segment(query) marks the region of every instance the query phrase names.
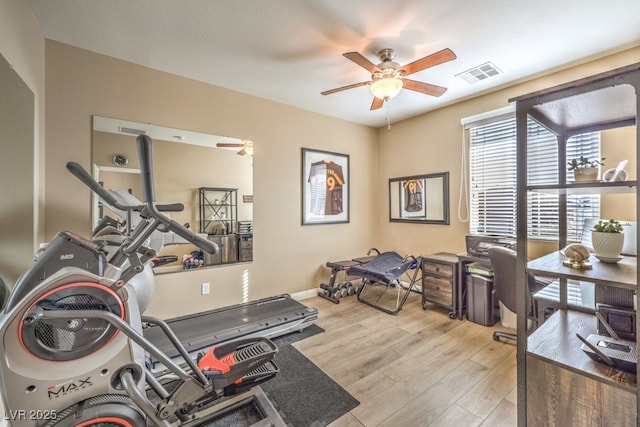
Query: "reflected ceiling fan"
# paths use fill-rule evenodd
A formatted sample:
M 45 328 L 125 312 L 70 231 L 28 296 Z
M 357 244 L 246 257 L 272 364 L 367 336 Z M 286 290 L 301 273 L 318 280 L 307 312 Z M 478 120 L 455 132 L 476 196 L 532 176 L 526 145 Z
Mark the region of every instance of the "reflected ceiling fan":
M 376 55 L 382 63 L 375 65 L 358 52 L 347 52 L 342 55 L 367 70 L 371 73 L 371 80 L 357 83 L 321 92 L 322 96 L 370 84 L 374 98 L 370 110 L 380 109 L 385 101 L 395 96 L 404 88 L 429 95 L 439 97 L 445 92 L 447 88 L 406 78 L 412 74 L 457 58 L 451 50 L 447 48 L 403 66 L 394 61 L 396 54 L 395 50 L 387 48 L 379 51 Z
M 249 140 L 242 140 L 242 142 L 236 143 L 217 143 L 215 147 L 222 148 L 241 148 L 236 154 L 243 156 L 247 154 L 253 155 L 253 142 Z

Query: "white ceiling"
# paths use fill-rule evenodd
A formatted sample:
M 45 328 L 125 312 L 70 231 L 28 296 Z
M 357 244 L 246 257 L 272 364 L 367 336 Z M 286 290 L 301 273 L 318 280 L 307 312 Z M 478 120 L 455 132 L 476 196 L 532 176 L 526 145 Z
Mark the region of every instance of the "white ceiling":
M 388 114 L 394 122 L 536 75 L 640 44 L 640 0 L 393 0 L 27 0 L 46 38 L 226 88 L 354 122 L 376 127 L 385 126 L 386 108 L 370 111 L 372 96 L 367 85 L 322 97 L 322 91 L 371 79 L 369 72 L 343 57 L 344 52 L 358 51 L 374 63 L 379 63 L 374 53 L 383 48 L 394 48 L 397 52 L 396 62 L 403 65 L 445 48 L 453 49 L 458 59 L 411 75 L 412 79 L 449 87 L 439 99 L 405 89 L 388 103 Z M 454 75 L 489 61 L 496 65 L 504 74 L 471 85 Z

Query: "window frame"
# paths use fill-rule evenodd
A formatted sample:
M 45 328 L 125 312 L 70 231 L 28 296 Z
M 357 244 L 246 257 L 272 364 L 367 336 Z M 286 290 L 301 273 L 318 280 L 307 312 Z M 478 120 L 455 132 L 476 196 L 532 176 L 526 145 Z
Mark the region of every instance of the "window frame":
M 486 113 L 475 118 L 463 119 L 462 124 L 466 132 L 464 136 L 469 141 L 469 233 L 473 235 L 493 234 L 516 236 L 516 144 L 516 129 L 515 112 L 503 110 L 493 115 Z M 528 183 L 549 184 L 557 183 L 559 174 L 558 149 L 559 138 L 533 119 L 529 119 L 528 128 L 534 139 L 539 139 L 539 146 L 534 145 L 528 160 L 534 167 L 528 167 Z M 559 241 L 559 198 L 557 194 L 528 193 L 527 232 L 529 241 Z M 600 216 L 600 194 L 567 195 L 567 207 L 568 241 L 581 241 L 582 225 L 586 218 L 596 218 Z M 573 136 L 567 140 L 567 158 L 583 155 L 593 158 L 601 158 L 601 132 L 590 132 Z M 487 215 L 487 194 L 493 189 L 504 189 L 499 193 L 493 195 L 493 211 Z M 571 181 L 570 173 L 565 166 L 567 182 Z M 495 172 L 501 170 L 506 171 L 504 176 Z M 536 164 L 542 168 L 536 172 Z M 480 150 L 480 144 L 486 144 Z

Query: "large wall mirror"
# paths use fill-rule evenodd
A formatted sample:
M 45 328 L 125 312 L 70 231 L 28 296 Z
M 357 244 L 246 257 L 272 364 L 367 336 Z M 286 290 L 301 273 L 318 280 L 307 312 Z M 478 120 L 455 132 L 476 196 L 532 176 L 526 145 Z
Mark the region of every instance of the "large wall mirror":
M 404 222 L 438 224 L 449 224 L 449 172 L 393 178 L 389 179 L 389 218 L 391 222 Z
M 171 218 L 218 244 L 220 251 L 214 255 L 207 254 L 172 233 L 157 233 L 150 239 L 150 244 L 159 254 L 153 265 L 156 273 L 174 272 L 253 261 L 253 142 L 245 140 L 98 116 L 93 116 L 92 153 L 93 175 L 105 188 L 120 193 L 121 197 L 142 200 L 140 173 L 135 138 L 140 134 L 147 134 L 153 141 L 153 158 L 156 198 L 158 204 L 182 203 L 185 209 L 180 212 L 168 212 Z M 111 210 L 94 196 L 92 210 L 92 224 L 94 229 L 107 221 L 126 231 L 127 225 L 124 213 Z
M 0 190 L 0 196 L 3 201 L 0 211 L 0 235 L 3 239 L 0 243 L 0 256 L 3 261 L 0 267 L 0 276 L 8 285 L 13 285 L 23 271 L 29 267 L 34 248 L 33 240 L 36 232 L 34 220 L 38 208 L 34 196 L 34 188 L 41 186 L 34 184 L 34 160 L 37 156 L 35 152 L 35 108 L 36 104 L 34 94 L 9 62 L 0 53 L 0 142 L 2 149 L 3 166 L 0 170 L 0 179 L 3 184 Z

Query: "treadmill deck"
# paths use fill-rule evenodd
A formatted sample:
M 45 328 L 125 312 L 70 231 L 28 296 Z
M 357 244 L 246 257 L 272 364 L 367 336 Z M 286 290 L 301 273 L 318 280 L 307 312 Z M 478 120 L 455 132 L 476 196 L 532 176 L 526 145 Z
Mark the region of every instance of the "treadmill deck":
M 260 337 L 273 338 L 296 331 L 301 331 L 307 327 L 312 325 L 318 320 L 318 309 L 308 307 L 292 298 L 287 293 L 277 296 L 170 319 L 165 321 L 192 357 L 196 356 L 198 352 L 203 351 L 219 343 L 236 339 Z M 143 335 L 170 358 L 180 357 L 178 352 L 158 325 L 151 325 L 143 329 Z M 163 369 L 155 358 L 148 356 L 147 361 L 153 372 Z

